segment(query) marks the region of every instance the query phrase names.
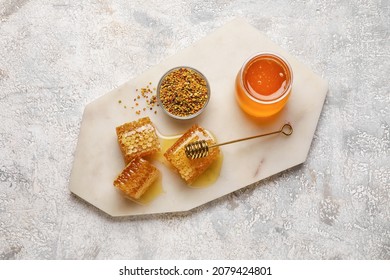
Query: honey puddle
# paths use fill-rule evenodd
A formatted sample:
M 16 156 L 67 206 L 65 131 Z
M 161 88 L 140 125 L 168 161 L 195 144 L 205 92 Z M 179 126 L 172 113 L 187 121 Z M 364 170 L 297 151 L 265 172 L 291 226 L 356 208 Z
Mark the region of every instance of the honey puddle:
M 219 177 L 222 166 L 223 160 L 223 156 L 224 155 L 220 154 L 217 159 L 213 162 L 207 170 L 199 176 L 193 184 L 188 187 L 197 188 L 203 188 L 208 187 L 215 183 Z
M 204 188 L 210 186 L 216 182 L 219 177 L 223 161 L 223 157 L 221 153 L 218 157 L 205 172 L 200 175 L 193 184 L 188 186 L 192 188 Z M 161 152 L 156 155 L 155 158 L 172 169 L 172 172 L 176 173 L 176 175 L 180 177 L 180 175 L 176 172 L 172 168 L 167 161 L 163 155 L 182 135 L 166 136 L 159 134 L 158 135 L 161 145 Z
M 162 182 L 162 178 L 161 173 L 160 175 L 157 179 L 146 191 L 139 199 L 130 199 L 135 202 L 143 205 L 148 204 L 161 194 L 162 194 L 164 190 L 163 191 Z
M 187 187 L 194 188 L 205 188 L 210 186 L 216 182 L 219 177 L 222 166 L 223 160 L 222 153 L 218 157 L 204 173 L 199 176 L 193 184 Z M 160 140 L 161 147 L 161 151 L 152 156 L 146 157 L 151 161 L 158 161 L 169 167 L 171 171 L 177 176 L 181 177 L 170 165 L 163 155 L 182 135 L 166 136 L 157 133 Z M 149 203 L 164 192 L 162 184 L 162 174 L 159 177 L 141 197 L 137 200 L 133 200 L 134 202 L 145 205 Z

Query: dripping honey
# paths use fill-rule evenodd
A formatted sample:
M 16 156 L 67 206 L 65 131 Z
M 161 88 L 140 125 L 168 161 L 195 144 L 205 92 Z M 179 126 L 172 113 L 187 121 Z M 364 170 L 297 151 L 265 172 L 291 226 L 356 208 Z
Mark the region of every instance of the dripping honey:
M 222 154 L 219 154 L 219 155 L 215 161 L 211 164 L 209 168 L 196 179 L 195 182 L 190 185 L 190 187 L 197 188 L 204 188 L 209 186 L 215 183 L 219 177 L 222 166 L 223 158 Z
M 204 188 L 209 186 L 215 183 L 219 177 L 222 166 L 223 160 L 222 154 L 220 154 L 217 159 L 213 162 L 209 168 L 196 179 L 194 183 L 188 186 L 194 188 Z M 164 192 L 162 184 L 162 178 L 161 173 L 158 178 L 139 199 L 130 199 L 139 204 L 145 205 L 151 202 Z M 163 155 L 182 135 L 166 136 L 158 134 L 161 146 L 161 151 L 151 156 L 146 157 L 151 161 L 159 161 L 166 165 L 169 163 L 166 160 Z
M 189 187 L 196 188 L 204 188 L 209 186 L 213 184 L 218 180 L 222 166 L 223 157 L 221 153 L 216 160 L 211 164 L 209 168 L 198 177 Z M 169 136 L 159 135 L 161 146 L 161 151 L 155 157 L 155 159 L 167 165 L 168 163 L 163 155 L 182 135 Z
M 244 63 L 236 78 L 236 98 L 239 105 L 246 113 L 255 117 L 267 117 L 278 113 L 285 105 L 291 92 L 292 80 L 292 71 L 290 66 L 284 59 L 277 55 L 268 53 L 262 53 L 252 57 Z
M 143 205 L 148 204 L 155 199 L 160 195 L 163 193 L 162 180 L 162 178 L 161 173 L 160 175 L 156 181 L 152 184 L 150 186 L 142 196 L 138 199 L 130 199 L 133 200 L 133 201 Z

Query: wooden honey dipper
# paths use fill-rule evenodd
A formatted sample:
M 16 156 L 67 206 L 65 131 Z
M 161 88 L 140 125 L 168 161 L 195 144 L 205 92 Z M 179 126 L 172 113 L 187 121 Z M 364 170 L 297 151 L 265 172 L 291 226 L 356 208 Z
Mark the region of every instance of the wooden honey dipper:
M 212 144 L 214 145 L 208 145 L 206 141 L 205 140 L 201 140 L 190 143 L 185 146 L 185 152 L 186 156 L 190 159 L 195 159 L 202 158 L 207 156 L 209 152 L 209 149 L 215 147 L 234 143 L 261 137 L 268 136 L 281 133 L 285 135 L 285 136 L 289 136 L 293 133 L 293 129 L 291 125 L 289 123 L 285 123 L 280 129 L 276 131 L 258 135 L 253 136 L 234 140 L 222 143 Z

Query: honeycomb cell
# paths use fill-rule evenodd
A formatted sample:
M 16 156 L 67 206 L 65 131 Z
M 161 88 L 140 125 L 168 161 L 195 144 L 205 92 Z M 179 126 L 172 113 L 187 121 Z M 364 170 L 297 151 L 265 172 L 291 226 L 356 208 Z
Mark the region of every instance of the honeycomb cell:
M 138 199 L 142 196 L 158 177 L 160 173 L 158 169 L 146 160 L 139 158 L 135 158 L 126 166 L 114 181 L 113 185 L 120 190 L 121 190 L 126 197 L 132 199 Z
M 126 163 L 127 164 L 133 159 L 137 157 L 142 157 L 150 155 L 156 152 L 160 151 L 160 143 L 157 136 L 155 128 L 149 117 L 145 117 L 133 122 L 126 123 L 116 128 L 117 137 L 120 148 L 123 156 Z
M 195 141 L 205 140 L 209 146 L 215 144 L 215 140 L 210 133 L 198 125 L 194 125 L 175 142 L 164 154 L 164 156 L 173 167 L 177 170 L 181 177 L 185 180 L 187 184 L 191 185 L 218 157 L 220 153 L 220 149 L 217 147 L 210 149 L 208 156 L 203 158 L 195 159 L 190 159 L 185 155 L 185 151 L 184 147 L 188 144 Z

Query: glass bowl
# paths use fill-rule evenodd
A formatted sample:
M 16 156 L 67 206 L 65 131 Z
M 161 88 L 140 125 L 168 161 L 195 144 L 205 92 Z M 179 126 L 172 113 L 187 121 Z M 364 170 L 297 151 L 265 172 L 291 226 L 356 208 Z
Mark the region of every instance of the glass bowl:
M 166 114 L 174 119 L 185 120 L 193 119 L 201 114 L 205 109 L 210 99 L 210 88 L 209 83 L 205 76 L 199 71 L 191 67 L 185 66 L 178 66 L 167 71 L 161 78 L 157 87 L 157 100 L 159 105 Z

